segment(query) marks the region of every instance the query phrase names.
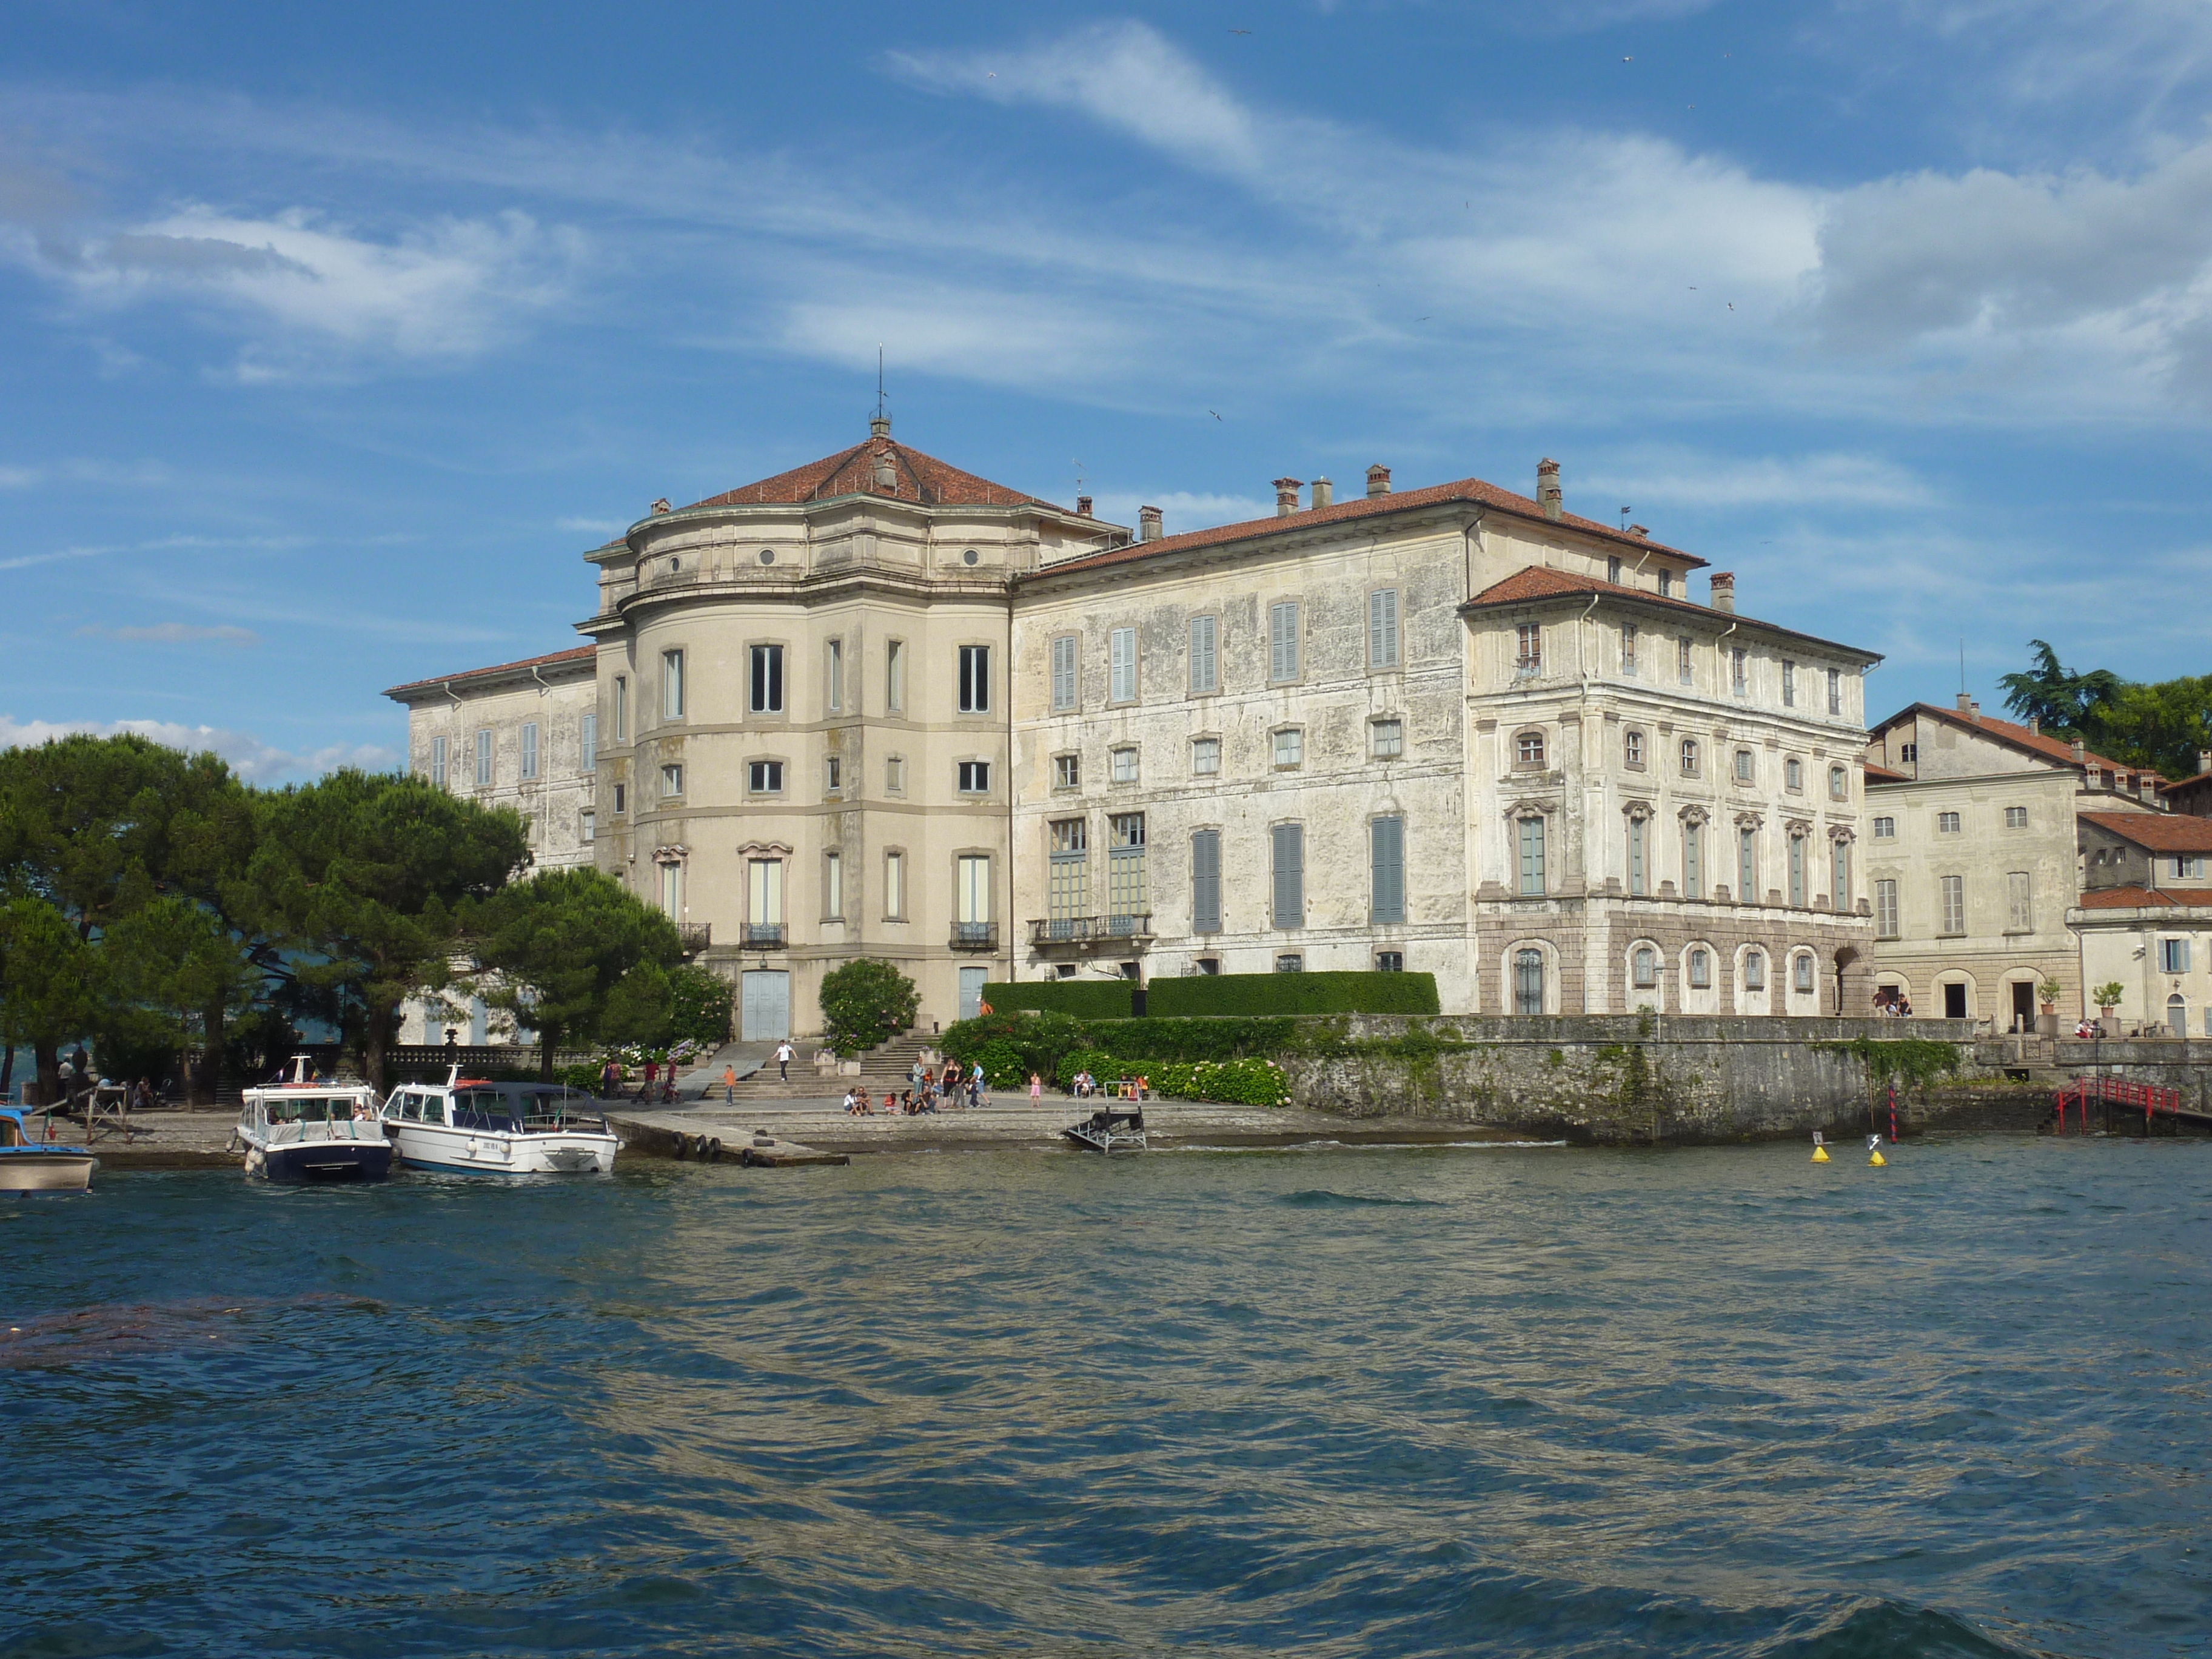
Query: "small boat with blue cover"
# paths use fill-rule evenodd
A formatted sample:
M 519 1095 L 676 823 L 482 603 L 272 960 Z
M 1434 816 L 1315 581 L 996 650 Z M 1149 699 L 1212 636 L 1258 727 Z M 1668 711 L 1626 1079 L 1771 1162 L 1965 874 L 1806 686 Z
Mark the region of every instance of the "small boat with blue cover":
M 88 1147 L 45 1142 L 32 1133 L 27 1114 L 18 1108 L 0 1108 L 0 1194 L 30 1192 L 80 1192 L 88 1190 L 92 1171 L 98 1161 Z

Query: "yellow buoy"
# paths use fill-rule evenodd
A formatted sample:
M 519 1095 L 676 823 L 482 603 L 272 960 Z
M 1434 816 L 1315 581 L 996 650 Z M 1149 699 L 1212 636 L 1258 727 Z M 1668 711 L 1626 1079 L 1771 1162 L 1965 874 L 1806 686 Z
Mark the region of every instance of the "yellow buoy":
M 1880 1150 L 1877 1148 L 1871 1151 L 1869 1159 L 1869 1165 L 1875 1167 L 1886 1167 L 1886 1161 Z
M 1830 1158 L 1825 1146 L 1816 1145 L 1813 1156 L 1812 1161 L 1817 1164 L 1830 1162 Z

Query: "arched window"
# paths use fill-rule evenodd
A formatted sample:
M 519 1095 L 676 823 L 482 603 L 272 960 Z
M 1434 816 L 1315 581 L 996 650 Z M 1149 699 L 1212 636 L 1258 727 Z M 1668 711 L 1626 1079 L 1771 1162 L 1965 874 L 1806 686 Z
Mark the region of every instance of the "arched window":
M 1839 764 L 1830 767 L 1829 775 L 1829 792 L 1832 799 L 1840 800 L 1849 799 L 1848 775 L 1845 768 Z
M 1743 983 L 1747 991 L 1763 991 L 1765 988 L 1765 966 L 1763 954 L 1760 951 L 1754 949 L 1747 952 L 1743 963 Z
M 1701 946 L 1692 947 L 1688 954 L 1688 983 L 1693 988 L 1710 988 L 1711 982 L 1711 957 L 1710 951 Z
M 1735 776 L 1737 781 L 1750 782 L 1753 778 L 1753 752 L 1747 749 L 1740 749 L 1735 751 L 1734 759 Z
M 1516 738 L 1516 759 L 1518 766 L 1540 768 L 1545 763 L 1545 739 L 1541 731 L 1522 732 Z
M 1791 791 L 1802 791 L 1802 763 L 1797 757 L 1792 757 L 1785 761 L 1784 776 L 1785 787 Z
M 1656 950 L 1649 946 L 1638 946 L 1633 952 L 1632 960 L 1633 985 L 1638 989 L 1656 988 L 1657 981 L 1657 960 Z
M 1684 775 L 1697 775 L 1698 772 L 1698 746 L 1695 739 L 1685 738 L 1680 744 L 1680 770 Z
M 1812 993 L 1815 988 L 1814 957 L 1809 952 L 1799 952 L 1793 957 L 1793 976 L 1794 988 L 1800 993 Z
M 1640 731 L 1631 729 L 1623 733 L 1623 755 L 1625 765 L 1633 768 L 1643 768 L 1645 763 L 1644 735 Z
M 1544 1012 L 1545 990 L 1543 954 L 1534 948 L 1524 948 L 1516 952 L 1514 966 L 1514 984 L 1515 1013 L 1519 1014 L 1540 1014 Z

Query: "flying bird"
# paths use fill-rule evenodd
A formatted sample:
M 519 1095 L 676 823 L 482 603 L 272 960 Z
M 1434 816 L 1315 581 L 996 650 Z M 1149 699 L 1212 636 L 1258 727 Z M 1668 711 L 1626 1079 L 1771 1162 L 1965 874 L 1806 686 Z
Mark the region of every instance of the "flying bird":
M 1622 59 L 1623 63 L 1629 63 L 1633 61 L 1632 56 L 1624 56 Z
M 1727 308 L 1732 312 L 1735 308 L 1733 302 L 1727 302 Z
M 1218 422 L 1221 422 L 1223 418 L 1218 412 L 1209 408 L 1207 412 L 1212 415 Z
M 1251 35 L 1253 31 L 1247 28 L 1231 27 L 1228 32 L 1234 35 Z

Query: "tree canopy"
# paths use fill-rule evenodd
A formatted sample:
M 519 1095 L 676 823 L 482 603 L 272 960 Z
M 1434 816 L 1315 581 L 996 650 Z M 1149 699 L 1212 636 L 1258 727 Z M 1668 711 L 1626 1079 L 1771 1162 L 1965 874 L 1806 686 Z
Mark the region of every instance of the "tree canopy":
M 2031 640 L 2032 666 L 1999 678 L 2007 708 L 2022 717 L 2036 719 L 2044 732 L 2069 739 L 2124 764 L 2154 769 L 2169 779 L 2197 774 L 2200 752 L 2212 749 L 2212 677 L 2185 676 L 2155 683 L 2131 682 L 2106 669 L 2076 672 L 2065 668 L 2047 641 Z
M 890 963 L 861 957 L 845 963 L 825 975 L 820 989 L 820 1003 L 833 1048 L 839 1054 L 848 1056 L 886 1041 L 912 1026 L 919 1009 L 919 994 L 912 981 Z

